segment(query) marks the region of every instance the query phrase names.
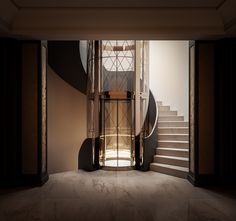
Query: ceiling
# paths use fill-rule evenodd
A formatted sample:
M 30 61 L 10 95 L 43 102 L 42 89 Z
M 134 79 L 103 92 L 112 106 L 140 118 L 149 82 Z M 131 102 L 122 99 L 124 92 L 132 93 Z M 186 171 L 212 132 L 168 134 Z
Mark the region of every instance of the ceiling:
M 0 36 L 5 34 L 17 36 L 24 38 L 37 39 L 118 39 L 181 39 L 185 40 L 190 39 L 200 39 L 219 38 L 223 36 L 236 36 L 236 0 L 0 0 Z
M 198 7 L 217 8 L 221 6 L 225 0 L 98 0 L 44 0 L 11 0 L 18 8 L 33 7 L 69 7 L 168 7 L 179 7 L 194 8 Z

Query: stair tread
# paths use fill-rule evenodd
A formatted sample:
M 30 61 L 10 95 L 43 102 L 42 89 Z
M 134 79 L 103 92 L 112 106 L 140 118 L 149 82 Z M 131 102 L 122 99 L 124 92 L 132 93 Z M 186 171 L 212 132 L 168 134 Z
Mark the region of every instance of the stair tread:
M 184 134 L 172 133 L 158 133 L 158 135 L 169 135 L 167 136 L 171 135 L 176 136 L 174 135 L 187 136 L 190 134 L 186 133 Z
M 188 129 L 188 127 L 158 127 L 158 129 Z M 179 121 L 178 120 L 178 122 L 179 122 Z
M 158 142 L 164 142 L 177 143 L 185 143 L 186 144 L 190 142 L 188 141 L 181 141 L 175 140 L 177 141 L 173 140 L 175 141 L 171 140 L 158 140 Z
M 180 151 L 187 151 L 188 152 L 189 151 L 188 148 L 184 149 L 185 148 L 167 148 L 163 147 L 159 147 L 155 149 L 166 150 Z
M 178 157 L 174 156 L 160 155 L 155 155 L 155 157 L 159 157 L 163 158 L 174 159 L 178 160 L 189 161 L 188 157 Z
M 185 117 L 181 115 L 162 115 L 158 117 L 169 117 L 173 118 L 178 117 Z M 167 112 L 165 111 L 160 111 L 160 113 L 163 112 Z
M 178 170 L 184 172 L 188 172 L 189 171 L 187 167 L 183 167 L 166 164 L 156 163 L 151 163 L 151 165 L 163 167 L 171 169 Z
M 172 121 L 168 121 L 164 120 L 166 121 L 161 121 L 159 122 L 166 123 L 164 122 L 168 123 L 172 122 L 176 123 L 177 122 L 177 123 L 181 122 L 184 123 L 182 122 L 187 123 L 188 123 L 188 121 L 174 121 L 170 120 Z M 168 128 L 169 128 L 169 127 L 168 126 Z

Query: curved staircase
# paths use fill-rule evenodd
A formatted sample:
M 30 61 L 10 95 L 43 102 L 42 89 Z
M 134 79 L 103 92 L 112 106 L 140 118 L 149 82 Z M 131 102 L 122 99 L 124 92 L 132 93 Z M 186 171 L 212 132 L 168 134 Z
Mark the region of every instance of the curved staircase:
M 178 116 L 177 111 L 170 110 L 170 106 L 166 106 L 161 103 L 163 102 L 158 102 L 159 113 L 158 124 L 158 139 L 156 151 L 156 155 L 154 157 L 154 162 L 150 164 L 150 169 L 153 171 L 175 176 L 183 178 L 186 178 L 189 170 L 189 127 L 188 122 L 184 121 L 184 116 Z

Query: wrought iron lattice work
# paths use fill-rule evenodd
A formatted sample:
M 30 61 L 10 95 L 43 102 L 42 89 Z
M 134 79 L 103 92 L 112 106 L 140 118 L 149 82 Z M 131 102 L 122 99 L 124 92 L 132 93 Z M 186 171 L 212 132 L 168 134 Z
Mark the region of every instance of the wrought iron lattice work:
M 133 79 L 134 71 L 135 45 L 135 41 L 102 41 L 102 53 L 101 57 L 102 61 L 102 78 L 101 91 L 133 91 Z

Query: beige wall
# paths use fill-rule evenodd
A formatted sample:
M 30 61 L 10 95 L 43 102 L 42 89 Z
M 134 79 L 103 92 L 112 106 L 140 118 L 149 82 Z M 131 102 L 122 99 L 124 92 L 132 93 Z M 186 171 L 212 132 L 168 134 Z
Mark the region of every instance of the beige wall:
M 82 143 L 86 137 L 86 118 L 87 120 L 86 111 L 86 96 L 77 90 L 72 87 L 63 80 L 48 66 L 48 170 L 49 174 L 59 172 L 73 170 L 77 170 L 78 166 L 78 153 Z

